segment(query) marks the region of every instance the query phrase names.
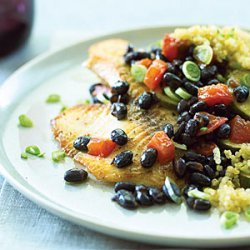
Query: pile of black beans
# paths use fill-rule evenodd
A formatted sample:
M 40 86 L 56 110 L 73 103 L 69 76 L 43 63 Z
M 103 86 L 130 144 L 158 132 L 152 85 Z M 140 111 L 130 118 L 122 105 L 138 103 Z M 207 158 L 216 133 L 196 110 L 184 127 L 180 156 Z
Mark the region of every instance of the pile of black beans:
M 121 206 L 127 209 L 135 209 L 140 206 L 142 207 L 146 207 L 151 206 L 155 204 L 164 204 L 168 201 L 170 202 L 174 202 L 174 201 L 171 197 L 171 192 L 175 192 L 174 193 L 175 195 L 180 198 L 181 196 L 181 192 L 177 185 L 175 183 L 171 182 L 171 191 L 167 188 L 164 184 L 162 188 L 163 189 L 161 189 L 154 187 L 148 187 L 144 185 L 136 185 L 132 183 L 128 182 L 117 182 L 114 188 L 115 194 L 112 200 L 116 202 Z
M 173 168 L 176 175 L 180 178 L 187 176 L 188 182 L 190 184 L 196 185 L 197 187 L 201 189 L 205 187 L 211 187 L 211 182 L 214 178 L 223 177 L 225 174 L 225 170 L 227 166 L 231 164 L 231 161 L 222 154 L 221 157 L 221 165 L 224 169 L 218 172 L 216 168 L 216 164 L 214 160 L 213 155 L 209 156 L 205 156 L 191 151 L 187 151 L 182 157 L 173 161 Z

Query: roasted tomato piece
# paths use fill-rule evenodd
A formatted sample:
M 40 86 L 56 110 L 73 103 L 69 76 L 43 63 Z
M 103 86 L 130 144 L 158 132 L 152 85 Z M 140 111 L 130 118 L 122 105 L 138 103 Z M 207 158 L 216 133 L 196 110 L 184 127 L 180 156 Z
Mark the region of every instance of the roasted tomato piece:
M 238 115 L 237 114 L 230 122 L 231 130 L 230 137 L 230 141 L 232 141 L 234 143 L 250 143 L 250 121 L 247 121 L 242 118 Z
M 202 115 L 206 115 L 209 119 L 209 124 L 207 125 L 207 129 L 203 131 L 199 131 L 197 134 L 197 136 L 199 136 L 210 133 L 217 129 L 218 128 L 223 124 L 228 121 L 228 119 L 224 117 L 215 116 L 210 114 L 206 112 L 198 112 L 194 117 L 195 120 L 197 118 L 195 117 Z
M 166 72 L 167 68 L 167 63 L 161 60 L 155 59 L 157 60 L 154 60 L 148 69 L 145 76 L 144 82 L 149 88 L 149 89 L 153 90 L 158 87 L 162 79 L 164 73 Z
M 178 50 L 179 44 L 177 40 L 169 35 L 170 34 L 166 34 L 163 40 L 162 51 L 163 55 L 171 62 L 175 59 L 178 58 Z
M 220 84 L 215 84 L 207 86 L 202 87 L 198 89 L 198 99 L 207 103 L 208 106 L 212 106 L 218 104 L 223 104 L 227 105 L 231 104 L 233 100 L 233 96 L 229 89 L 229 88 L 227 85 L 219 83 Z
M 201 142 L 193 146 L 192 148 L 196 153 L 201 154 L 207 156 L 209 156 L 213 154 L 213 151 L 216 146 L 217 148 L 217 146 L 214 142 L 206 141 L 201 141 Z
M 172 161 L 175 157 L 175 147 L 173 143 L 169 137 L 167 136 L 165 132 L 161 131 L 157 132 L 156 132 L 149 142 L 147 146 L 147 148 L 153 148 L 157 150 L 158 154 L 157 158 L 160 164 L 166 164 Z
M 146 67 L 146 68 L 150 68 L 148 67 L 152 64 L 152 60 L 148 58 L 143 58 L 145 59 L 142 59 L 136 62 L 136 64 L 142 65 Z
M 89 141 L 87 148 L 88 146 L 88 154 L 95 156 L 107 157 L 108 156 L 112 153 L 116 146 L 116 145 L 113 141 L 109 139 L 105 139 L 91 138 L 90 143 Z

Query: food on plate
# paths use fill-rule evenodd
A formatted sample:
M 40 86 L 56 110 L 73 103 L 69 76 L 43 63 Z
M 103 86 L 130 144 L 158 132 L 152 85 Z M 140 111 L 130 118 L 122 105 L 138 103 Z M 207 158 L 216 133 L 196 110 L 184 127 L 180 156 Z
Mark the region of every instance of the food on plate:
M 203 211 L 208 210 L 213 206 L 218 208 L 223 214 L 221 220 L 225 228 L 229 228 L 238 222 L 238 213 L 244 212 L 247 218 L 250 205 L 250 100 L 249 92 L 250 84 L 250 34 L 237 28 L 220 28 L 212 26 L 195 26 L 187 29 L 178 29 L 164 36 L 161 42 L 147 50 L 133 47 L 128 41 L 117 39 L 102 41 L 90 47 L 87 67 L 99 76 L 102 82 L 93 84 L 90 89 L 92 104 L 79 105 L 65 110 L 52 121 L 52 131 L 62 150 L 84 166 L 99 180 L 116 183 L 114 201 L 125 208 L 134 209 L 140 206 L 150 206 L 154 204 L 162 204 L 169 201 L 179 204 L 184 200 L 189 208 Z

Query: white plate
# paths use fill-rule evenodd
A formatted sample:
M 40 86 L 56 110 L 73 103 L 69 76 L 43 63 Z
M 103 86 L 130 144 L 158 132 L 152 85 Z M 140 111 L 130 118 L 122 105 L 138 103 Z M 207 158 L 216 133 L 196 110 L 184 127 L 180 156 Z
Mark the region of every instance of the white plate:
M 88 88 L 90 84 L 95 82 L 99 79 L 80 64 L 87 58 L 87 49 L 91 44 L 101 40 L 113 37 L 128 39 L 138 47 L 145 46 L 161 38 L 165 32 L 171 31 L 175 27 L 162 27 L 128 31 L 105 36 L 81 42 L 61 50 L 43 55 L 25 65 L 10 77 L 0 89 L 0 132 L 1 172 L 11 184 L 27 197 L 53 213 L 66 219 L 100 232 L 128 239 L 160 244 L 191 246 L 198 246 L 202 247 L 215 245 L 219 246 L 249 244 L 250 238 L 250 224 L 241 219 L 237 226 L 231 230 L 223 230 L 220 225 L 218 212 L 214 211 L 210 213 L 200 214 L 187 210 L 185 205 L 177 206 L 171 204 L 133 211 L 124 210 L 110 200 L 113 194 L 112 187 L 96 181 L 92 179 L 86 183 L 79 185 L 66 185 L 63 179 L 64 171 L 75 165 L 71 159 L 67 159 L 64 163 L 54 164 L 51 160 L 51 152 L 57 148 L 57 144 L 53 141 L 49 123 L 51 118 L 57 115 L 61 107 L 61 104 L 45 104 L 45 98 L 52 93 L 57 93 L 61 95 L 64 105 L 74 105 L 88 97 Z M 27 145 L 38 145 L 46 154 L 45 159 L 36 159 L 22 160 L 19 155 Z M 34 120 L 35 127 L 30 129 L 18 127 L 17 117 L 24 112 Z

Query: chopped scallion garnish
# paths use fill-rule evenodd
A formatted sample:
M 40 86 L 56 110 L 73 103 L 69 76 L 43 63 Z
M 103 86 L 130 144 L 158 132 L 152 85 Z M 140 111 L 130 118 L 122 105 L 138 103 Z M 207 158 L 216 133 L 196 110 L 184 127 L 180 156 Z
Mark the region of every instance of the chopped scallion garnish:
M 200 198 L 200 199 L 209 200 L 209 195 L 197 189 L 193 189 L 189 191 L 188 194 L 189 197 Z
M 60 95 L 56 94 L 52 94 L 48 96 L 46 100 L 47 103 L 56 103 L 60 102 L 61 98 Z
M 135 64 L 131 66 L 131 74 L 135 81 L 139 82 L 143 82 L 144 79 L 147 71 L 147 68 L 145 66 L 141 65 L 140 65 Z
M 201 127 L 200 130 L 202 132 L 204 132 L 208 130 L 208 127 Z
M 191 61 L 185 61 L 183 65 L 182 64 L 182 69 L 183 73 L 188 80 L 195 82 L 199 81 L 201 73 L 200 69 L 199 69 L 198 65 Z
M 22 153 L 21 154 L 21 158 L 24 159 L 28 159 L 28 155 L 24 152 Z
M 224 212 L 221 216 L 221 223 L 225 229 L 229 229 L 233 227 L 237 222 L 239 217 L 239 214 L 234 212 L 228 211 Z
M 54 162 L 58 162 L 62 161 L 65 157 L 66 156 L 64 151 L 58 150 L 54 151 L 52 153 L 52 159 Z
M 40 155 L 42 155 L 40 150 L 36 145 L 33 145 L 26 147 L 25 151 L 26 153 L 40 157 L 42 156 Z
M 206 44 L 204 44 L 202 45 L 196 46 L 194 49 L 193 54 L 194 58 L 198 61 L 207 65 L 212 61 L 213 55 L 213 49 L 211 48 L 212 47 Z
M 33 122 L 32 121 L 27 115 L 23 114 L 21 115 L 20 115 L 18 119 L 19 119 L 19 124 L 23 127 L 31 127 L 33 126 Z

